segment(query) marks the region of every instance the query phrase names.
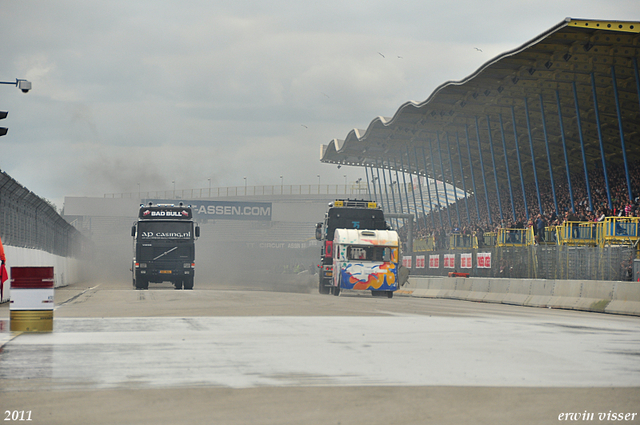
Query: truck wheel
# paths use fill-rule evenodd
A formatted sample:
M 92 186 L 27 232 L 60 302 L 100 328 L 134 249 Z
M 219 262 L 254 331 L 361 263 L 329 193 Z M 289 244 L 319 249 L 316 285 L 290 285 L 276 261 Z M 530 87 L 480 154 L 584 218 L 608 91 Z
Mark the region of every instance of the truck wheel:
M 387 293 L 387 297 L 389 298 L 393 298 L 394 293 L 392 292 L 394 291 L 388 291 Z
M 188 278 L 184 280 L 184 289 L 187 290 L 192 290 L 194 285 L 194 278 Z
M 178 290 L 182 289 L 183 285 L 183 281 L 181 280 L 176 280 L 174 283 L 175 289 Z
M 143 278 L 140 278 L 135 281 L 135 288 L 138 290 L 144 290 L 148 289 L 148 284 L 149 284 L 148 280 L 147 280 Z
M 336 296 L 339 296 L 341 288 L 338 286 L 334 287 L 331 287 L 331 293 Z
M 323 279 L 321 278 L 320 277 L 319 286 L 319 293 L 321 294 L 325 294 L 325 295 L 330 293 L 330 288 L 324 285 Z

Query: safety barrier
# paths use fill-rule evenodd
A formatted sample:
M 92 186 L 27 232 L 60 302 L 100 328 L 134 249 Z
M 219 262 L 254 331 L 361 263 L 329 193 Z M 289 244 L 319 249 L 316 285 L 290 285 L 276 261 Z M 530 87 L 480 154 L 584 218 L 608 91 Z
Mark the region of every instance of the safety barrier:
M 66 257 L 80 257 L 88 252 L 90 243 L 80 232 L 62 218 L 48 201 L 39 197 L 20 184 L 4 172 L 0 172 L 0 234 L 3 244 L 17 247 L 35 249 Z
M 413 244 L 413 252 L 420 252 L 435 251 L 435 238 L 432 236 L 424 238 L 414 239 Z
M 566 309 L 640 316 L 640 282 L 527 279 L 463 278 L 410 276 L 407 284 L 402 289 L 400 294 L 416 297 L 458 299 L 479 302 L 487 302 L 545 308 Z
M 640 238 L 639 225 L 640 227 L 640 217 L 606 217 L 603 222 L 598 223 L 597 234 L 598 246 L 615 245 L 637 245 Z
M 500 228 L 497 237 L 497 246 L 501 247 L 512 246 L 510 247 L 525 246 L 529 246 L 534 244 L 534 237 L 533 228 Z
M 556 227 L 557 242 L 559 245 L 582 246 L 593 246 L 597 245 L 596 229 L 597 225 L 596 223 L 588 222 L 566 222 L 562 225 Z
M 463 234 L 452 234 L 449 238 L 449 245 L 450 249 L 461 249 L 476 248 L 478 247 L 477 238 L 475 235 Z

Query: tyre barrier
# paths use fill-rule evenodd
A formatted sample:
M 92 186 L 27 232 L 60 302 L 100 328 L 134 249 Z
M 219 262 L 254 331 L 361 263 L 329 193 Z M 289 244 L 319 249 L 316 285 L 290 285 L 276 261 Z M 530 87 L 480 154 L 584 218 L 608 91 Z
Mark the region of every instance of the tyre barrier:
M 442 298 L 546 308 L 579 310 L 629 315 L 640 315 L 640 282 L 580 280 L 511 279 L 410 276 L 408 282 L 399 293 L 407 296 L 430 298 Z

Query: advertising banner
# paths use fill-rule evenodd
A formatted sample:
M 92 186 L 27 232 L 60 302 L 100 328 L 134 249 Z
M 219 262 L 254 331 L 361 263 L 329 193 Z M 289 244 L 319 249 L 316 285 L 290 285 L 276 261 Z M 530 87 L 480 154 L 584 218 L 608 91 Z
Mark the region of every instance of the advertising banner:
M 491 268 L 491 253 L 478 253 L 477 256 L 477 267 L 480 268 Z
M 403 256 L 402 263 L 403 266 L 407 268 L 411 268 L 412 266 L 412 257 L 410 256 Z
M 429 268 L 439 268 L 439 263 L 440 255 L 429 255 Z
M 455 268 L 455 254 L 444 254 L 444 268 Z
M 468 268 L 468 269 L 472 268 L 472 254 L 470 253 L 462 253 L 464 254 L 460 254 L 461 264 L 461 268 Z
M 424 269 L 426 265 L 425 256 L 423 255 L 419 256 L 416 256 L 416 268 L 419 268 Z
M 170 200 L 148 199 L 142 201 L 145 203 L 152 202 L 155 204 L 177 204 L 181 202 L 186 206 L 191 206 L 194 219 L 199 222 L 206 220 L 234 220 L 257 221 L 271 221 L 272 211 L 272 203 L 268 202 L 252 202 L 230 201 L 204 200 Z

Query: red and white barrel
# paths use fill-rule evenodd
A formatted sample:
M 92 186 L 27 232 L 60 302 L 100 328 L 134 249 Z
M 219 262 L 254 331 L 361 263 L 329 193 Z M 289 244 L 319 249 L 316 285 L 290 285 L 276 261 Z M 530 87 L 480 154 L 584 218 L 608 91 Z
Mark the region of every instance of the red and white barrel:
M 53 328 L 54 290 L 54 267 L 11 267 L 10 330 L 26 332 L 51 332 Z

